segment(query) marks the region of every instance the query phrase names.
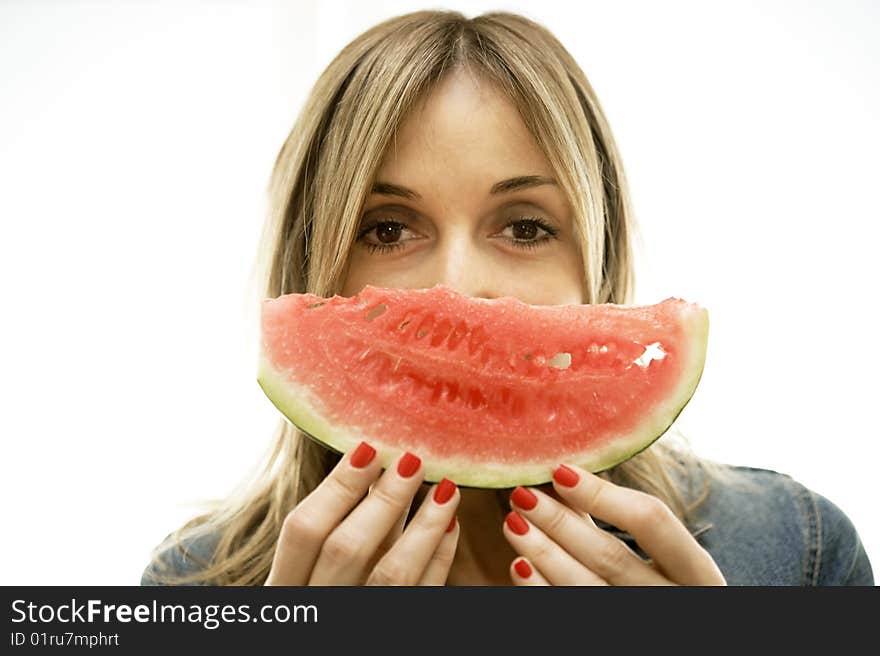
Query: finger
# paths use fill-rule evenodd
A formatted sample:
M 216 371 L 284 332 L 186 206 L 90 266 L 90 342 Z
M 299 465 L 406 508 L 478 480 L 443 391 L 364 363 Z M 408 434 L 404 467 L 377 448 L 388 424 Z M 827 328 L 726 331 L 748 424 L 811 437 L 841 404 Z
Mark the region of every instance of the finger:
M 376 451 L 363 441 L 356 449 L 344 456 L 325 479 L 287 515 L 282 526 L 266 585 L 304 585 L 307 581 L 326 537 L 364 496 L 369 486 L 381 473 L 381 464 L 375 457 Z
M 574 513 L 579 518 L 589 525 L 595 527 L 596 525 L 592 518 L 589 514 L 578 509 L 572 508 L 568 506 L 566 501 L 557 493 L 552 482 L 550 483 L 532 487 L 531 489 L 537 489 L 554 499 L 556 501 L 566 506 L 570 512 Z
M 411 453 L 403 453 L 397 460 L 395 464 L 384 472 L 370 494 L 359 504 L 332 531 L 322 546 L 310 578 L 310 585 L 357 585 L 363 582 L 369 561 L 373 559 L 378 547 L 397 523 L 404 510 L 411 501 L 424 477 L 424 469 L 419 458 Z
M 400 517 L 394 527 L 392 528 L 382 546 L 390 547 L 403 532 L 411 509 L 412 503 L 411 499 L 406 505 Z M 368 493 L 373 491 L 376 484 L 370 486 Z
M 724 578 L 711 556 L 700 546 L 666 504 L 656 497 L 641 491 L 618 486 L 574 465 L 561 465 L 554 473 L 554 486 L 561 496 L 571 505 L 628 532 L 668 578 L 679 584 L 694 585 L 723 584 Z
M 552 585 L 578 585 L 589 586 L 608 585 L 608 583 L 585 565 L 579 562 L 559 545 L 554 542 L 537 527 L 531 524 L 516 511 L 512 511 L 506 517 L 503 527 L 503 534 L 516 552 L 525 557 L 535 566 Z
M 380 548 L 385 553 L 396 541 L 402 534 L 405 528 L 407 519 L 409 515 L 412 505 L 412 500 L 409 500 L 406 504 L 397 522 L 392 528 Z
M 460 493 L 454 483 L 444 478 L 439 484 L 432 487 L 428 495 L 400 538 L 374 568 L 367 580 L 368 585 L 414 585 L 419 581 L 432 558 L 453 518 L 460 499 Z
M 389 550 L 402 534 L 412 505 L 412 499 L 407 504 L 397 522 L 393 527 L 377 549 L 374 555 L 370 560 L 367 567 L 367 571 L 370 571 Z M 369 489 L 368 493 L 372 492 L 375 482 Z
M 537 526 L 553 541 L 599 576 L 613 585 L 667 585 L 672 583 L 646 563 L 622 541 L 595 526 L 585 522 L 579 514 L 539 490 L 517 487 L 510 496 L 511 506 L 531 522 Z
M 538 571 L 533 568 L 526 558 L 518 558 L 511 561 L 510 572 L 511 578 L 514 584 L 518 586 L 549 586 L 550 584 Z
M 447 582 L 449 573 L 456 553 L 460 528 L 454 515 L 441 541 L 426 568 L 418 584 L 422 586 L 444 586 Z

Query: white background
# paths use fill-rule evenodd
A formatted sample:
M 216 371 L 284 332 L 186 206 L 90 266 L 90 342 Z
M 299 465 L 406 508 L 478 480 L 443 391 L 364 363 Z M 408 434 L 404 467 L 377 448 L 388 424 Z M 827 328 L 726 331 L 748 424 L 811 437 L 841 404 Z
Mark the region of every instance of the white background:
M 248 286 L 271 166 L 312 83 L 341 47 L 381 19 L 430 5 L 409 2 L 0 2 L 0 275 L 3 303 L 0 392 L 1 479 L 4 521 L 0 584 L 137 584 L 151 547 L 194 512 L 196 500 L 228 494 L 268 445 L 277 414 L 255 382 L 256 320 Z M 875 569 L 880 569 L 880 523 L 877 512 L 878 390 L 874 344 L 878 335 L 878 167 L 880 99 L 877 82 L 880 11 L 874 2 L 446 2 L 470 16 L 495 7 L 519 11 L 547 25 L 579 61 L 600 97 L 622 151 L 644 237 L 637 302 L 655 302 L 672 295 L 700 302 L 711 311 L 710 353 L 699 390 L 677 423 L 701 454 L 723 461 L 781 470 L 833 500 L 847 512 L 862 535 Z

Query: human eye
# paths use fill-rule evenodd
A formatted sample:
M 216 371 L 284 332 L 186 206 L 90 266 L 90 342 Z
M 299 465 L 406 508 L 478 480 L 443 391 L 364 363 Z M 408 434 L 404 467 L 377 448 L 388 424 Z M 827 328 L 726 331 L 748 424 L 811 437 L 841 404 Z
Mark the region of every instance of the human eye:
M 512 236 L 515 238 L 509 240 L 514 247 L 525 249 L 534 249 L 552 239 L 555 239 L 558 230 L 543 220 L 537 217 L 524 216 L 509 222 L 501 233 L 503 234 L 510 228 L 512 228 Z M 539 238 L 534 238 L 540 229 L 545 234 Z
M 359 231 L 357 239 L 372 254 L 376 252 L 385 253 L 393 251 L 403 247 L 406 241 L 411 240 L 397 241 L 390 241 L 395 240 L 400 236 L 401 232 L 405 230 L 409 231 L 406 224 L 393 220 L 384 220 L 380 219 L 370 221 Z M 369 241 L 365 239 L 368 236 L 374 231 L 380 242 Z M 389 240 L 388 242 L 382 242 L 383 238 Z

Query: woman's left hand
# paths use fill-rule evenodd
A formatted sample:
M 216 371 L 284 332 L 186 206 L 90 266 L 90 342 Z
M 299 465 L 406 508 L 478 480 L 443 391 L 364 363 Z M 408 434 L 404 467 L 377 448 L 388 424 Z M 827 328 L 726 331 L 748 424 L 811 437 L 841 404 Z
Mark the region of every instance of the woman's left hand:
M 566 505 L 534 488 L 517 488 L 511 495 L 512 510 L 503 526 L 504 535 L 515 551 L 522 555 L 511 563 L 511 577 L 516 585 L 726 585 L 725 579 L 709 553 L 701 547 L 671 510 L 660 499 L 643 492 L 615 485 L 578 467 L 561 465 L 554 473 L 554 489 Z M 596 526 L 591 516 L 605 521 L 630 534 L 651 560 L 647 562 L 619 539 Z

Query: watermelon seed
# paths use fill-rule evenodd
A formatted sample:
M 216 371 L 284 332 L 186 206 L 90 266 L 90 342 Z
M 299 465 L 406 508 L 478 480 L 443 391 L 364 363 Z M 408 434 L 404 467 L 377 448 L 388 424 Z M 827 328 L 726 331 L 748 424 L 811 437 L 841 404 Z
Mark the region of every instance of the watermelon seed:
M 445 319 L 443 319 L 434 330 L 434 334 L 431 339 L 430 343 L 432 347 L 440 346 L 445 339 L 452 333 L 453 329 L 452 323 Z
M 405 328 L 411 321 L 410 319 L 406 319 L 408 320 L 404 320 L 398 327 L 398 330 L 403 331 Z
M 386 305 L 380 304 L 369 311 L 366 316 L 366 321 L 371 321 L 377 317 L 382 315 L 388 309 Z
M 454 350 L 464 338 L 467 334 L 468 328 L 464 322 L 460 322 L 449 337 L 447 343 L 447 345 L 450 350 Z
M 323 301 L 325 302 L 316 302 L 311 304 L 307 306 L 307 309 L 313 309 L 318 308 L 324 305 L 327 302 Z
M 512 400 L 511 407 L 511 413 L 513 417 L 517 418 L 522 416 L 525 410 L 525 401 L 522 397 L 518 396 L 514 396 Z
M 471 389 L 467 396 L 467 405 L 471 408 L 475 410 L 479 410 L 486 405 L 486 401 L 482 394 L 476 389 Z
M 358 360 L 363 360 L 368 356 L 371 351 L 371 347 L 367 347 L 367 348 L 358 358 Z
M 476 326 L 470 334 L 469 338 L 468 349 L 469 355 L 473 357 L 477 352 L 481 350 L 488 340 L 488 336 L 486 334 L 484 329 L 480 326 Z
M 564 352 L 555 354 L 547 364 L 550 366 L 560 369 L 567 369 L 571 364 L 571 354 L 566 352 Z
M 511 370 L 519 374 L 533 376 L 539 373 L 539 370 L 535 368 L 534 360 L 535 356 L 531 353 L 526 353 L 528 354 L 511 355 L 509 362 Z
M 390 368 L 390 359 L 388 355 L 378 351 L 373 359 L 370 366 L 376 381 L 379 385 L 386 386 L 393 383 L 390 379 L 389 366 Z
M 419 326 L 419 328 L 416 334 L 416 338 L 420 339 L 427 335 L 433 329 L 434 319 L 430 314 L 424 317 Z

